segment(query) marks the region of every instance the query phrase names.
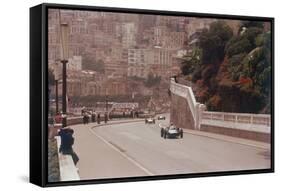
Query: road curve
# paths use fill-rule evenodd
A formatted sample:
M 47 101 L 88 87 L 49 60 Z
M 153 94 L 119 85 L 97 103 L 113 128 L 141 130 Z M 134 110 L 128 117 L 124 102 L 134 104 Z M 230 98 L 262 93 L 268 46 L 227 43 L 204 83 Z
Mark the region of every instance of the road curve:
M 80 158 L 78 166 L 81 179 L 95 179 L 125 177 L 173 174 L 182 174 L 200 172 L 228 171 L 237 170 L 260 169 L 270 168 L 270 156 L 268 150 L 216 139 L 184 133 L 183 139 L 164 139 L 160 137 L 160 130 L 158 126 L 159 121 L 155 124 L 146 124 L 143 122 L 136 122 L 110 125 L 92 128 L 93 125 L 77 125 L 73 126 L 75 133 L 75 144 L 74 148 Z M 166 121 L 161 121 L 162 125 Z

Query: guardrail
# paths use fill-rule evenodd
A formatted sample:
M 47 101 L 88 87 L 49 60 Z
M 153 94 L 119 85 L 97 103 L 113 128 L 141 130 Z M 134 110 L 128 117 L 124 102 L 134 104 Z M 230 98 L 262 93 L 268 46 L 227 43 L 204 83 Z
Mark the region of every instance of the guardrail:
M 80 177 L 77 170 L 78 170 L 75 165 L 71 156 L 72 155 L 64 155 L 60 153 L 59 152 L 60 145 L 61 141 L 59 136 L 56 137 L 57 141 L 58 155 L 59 159 L 60 177 L 60 181 L 69 181 L 80 180 Z
M 83 123 L 83 117 L 82 116 L 78 116 L 76 117 L 71 117 L 67 118 L 67 125 L 72 125 L 79 124 Z
M 171 77 L 170 86 L 170 90 L 173 94 L 177 95 L 186 99 L 193 117 L 195 124 L 195 129 L 200 130 L 202 122 L 205 125 L 212 125 L 216 124 L 222 127 L 240 129 L 255 131 L 260 132 L 269 133 L 271 125 L 271 116 L 266 114 L 261 114 L 241 113 L 219 112 L 205 111 L 205 105 L 196 102 L 194 94 L 191 87 L 182 84 L 176 83 L 174 79 Z
M 170 91 L 174 94 L 184 98 L 185 100 L 186 98 L 190 111 L 191 111 L 194 122 L 195 129 L 200 129 L 201 114 L 205 109 L 206 108 L 204 104 L 201 104 L 197 102 L 196 101 L 192 88 L 188 86 L 182 84 L 176 83 L 174 79 L 172 78 L 171 77 L 170 86 Z
M 259 114 L 241 113 L 236 113 L 220 112 L 216 112 L 204 111 L 202 114 L 202 119 L 206 119 L 222 121 L 239 123 L 243 123 L 256 125 L 260 125 L 271 126 L 271 119 L 270 115 L 263 114 Z
M 197 101 L 196 103 L 195 97 L 191 88 L 191 87 L 186 86 L 175 82 L 176 81 L 172 78 L 171 77 L 170 90 L 172 93 L 182 97 L 186 99 L 187 99 L 187 101 L 194 119 L 195 119 L 195 113 L 196 107 Z

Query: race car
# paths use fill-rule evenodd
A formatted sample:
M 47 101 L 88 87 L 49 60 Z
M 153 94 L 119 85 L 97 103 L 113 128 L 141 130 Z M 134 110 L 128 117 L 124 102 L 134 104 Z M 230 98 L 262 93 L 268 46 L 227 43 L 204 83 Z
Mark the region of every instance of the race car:
M 165 120 L 166 119 L 165 116 L 161 115 L 160 116 L 159 115 L 157 119 L 160 120 Z
M 153 118 L 146 118 L 145 120 L 145 124 L 155 124 L 155 119 Z
M 165 128 L 162 127 L 161 130 L 161 137 L 165 138 L 163 139 L 170 138 L 183 138 L 183 132 L 182 128 L 179 128 L 172 124 L 171 125 Z

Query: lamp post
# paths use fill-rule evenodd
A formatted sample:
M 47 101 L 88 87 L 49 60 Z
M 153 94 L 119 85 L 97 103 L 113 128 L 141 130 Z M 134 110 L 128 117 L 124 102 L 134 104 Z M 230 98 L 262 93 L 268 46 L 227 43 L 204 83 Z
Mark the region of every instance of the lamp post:
M 104 117 L 105 123 L 107 123 L 108 118 L 109 120 L 108 107 L 108 97 L 107 90 L 106 88 L 105 102 L 106 111 Z
M 66 67 L 66 63 L 67 65 L 69 55 L 68 42 L 69 28 L 67 23 L 62 23 L 60 26 L 61 32 L 61 36 L 62 54 L 62 61 L 61 59 L 62 67 L 62 111 L 64 116 L 63 117 L 63 127 L 66 127 L 67 125 L 67 118 L 66 114 L 67 110 L 67 82 Z
M 57 115 L 59 110 L 58 107 L 58 81 L 56 78 L 55 83 L 55 92 L 56 106 L 56 115 Z

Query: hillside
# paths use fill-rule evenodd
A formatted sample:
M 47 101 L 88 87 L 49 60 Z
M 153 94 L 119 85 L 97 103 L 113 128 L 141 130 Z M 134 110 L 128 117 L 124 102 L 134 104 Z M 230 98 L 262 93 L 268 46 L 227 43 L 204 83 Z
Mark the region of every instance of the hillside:
M 238 33 L 234 35 L 232 29 L 223 21 L 219 21 L 211 24 L 210 28 L 204 30 L 200 33 L 198 46 L 192 48 L 192 51 L 185 57 L 185 61 L 182 64 L 182 74 L 188 79 L 195 83 L 199 90 L 196 95 L 200 102 L 205 103 L 209 110 L 231 112 L 270 113 L 271 73 L 271 35 L 269 30 L 265 26 L 264 22 L 242 21 L 239 28 Z

